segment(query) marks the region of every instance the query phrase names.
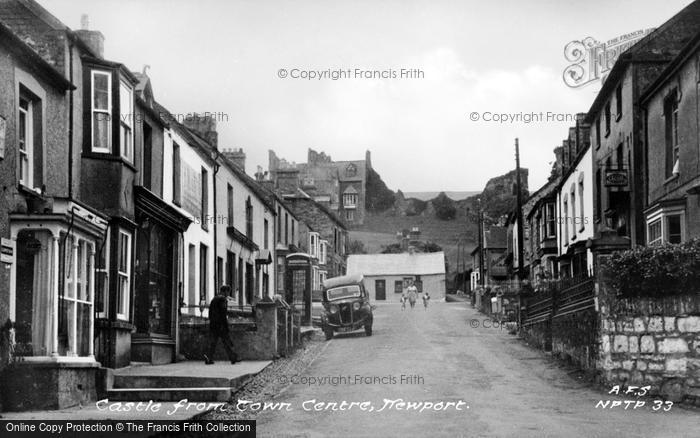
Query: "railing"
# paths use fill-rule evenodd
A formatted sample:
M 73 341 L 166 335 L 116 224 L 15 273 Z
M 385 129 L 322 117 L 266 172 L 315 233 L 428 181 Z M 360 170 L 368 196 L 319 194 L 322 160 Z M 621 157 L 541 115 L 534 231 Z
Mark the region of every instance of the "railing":
M 580 276 L 540 281 L 531 295 L 524 299 L 523 325 L 527 326 L 538 323 L 550 321 L 551 319 L 582 311 L 594 307 L 595 277 L 587 273 Z

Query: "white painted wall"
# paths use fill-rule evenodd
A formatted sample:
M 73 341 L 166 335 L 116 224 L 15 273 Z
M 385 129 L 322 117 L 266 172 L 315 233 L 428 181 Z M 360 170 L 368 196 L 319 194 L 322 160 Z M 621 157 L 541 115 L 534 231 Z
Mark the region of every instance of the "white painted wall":
M 557 194 L 558 247 L 560 255 L 567 252 L 569 245 L 586 240 L 594 236 L 594 224 L 593 213 L 594 197 L 592 151 L 590 146 L 575 168 L 566 179 Z M 570 195 L 572 185 L 576 190 L 576 222 L 574 223 L 571 216 L 572 209 Z M 581 212 L 581 204 L 578 186 L 579 182 L 583 182 L 584 191 L 583 202 L 583 216 Z M 588 269 L 592 269 L 593 259 L 591 251 L 587 250 Z M 568 199 L 568 216 L 564 211 L 564 199 Z M 564 227 L 568 227 L 568 237 L 566 232 Z

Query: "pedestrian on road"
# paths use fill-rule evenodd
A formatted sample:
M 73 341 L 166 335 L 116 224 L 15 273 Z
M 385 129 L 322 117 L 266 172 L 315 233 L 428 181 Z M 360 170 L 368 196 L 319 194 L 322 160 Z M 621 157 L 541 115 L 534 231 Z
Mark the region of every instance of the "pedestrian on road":
M 228 357 L 232 365 L 238 361 L 237 355 L 233 350 L 232 343 L 229 336 L 229 332 L 227 316 L 227 297 L 230 293 L 231 287 L 227 285 L 220 286 L 219 294 L 213 298 L 210 304 L 209 309 L 210 341 L 208 354 L 204 354 L 205 364 L 209 365 L 214 363 L 213 359 L 215 352 L 218 339 L 221 338 Z
M 429 293 L 427 291 L 423 294 L 422 298 L 424 306 L 424 310 L 427 310 L 430 297 Z
M 414 284 L 413 280 L 411 280 L 407 289 L 407 293 L 409 302 L 412 309 L 414 308 L 417 300 L 418 292 L 416 287 Z
M 402 311 L 405 310 L 406 306 L 407 296 L 406 297 L 406 292 L 405 289 L 402 293 L 401 300 L 402 307 L 401 308 Z

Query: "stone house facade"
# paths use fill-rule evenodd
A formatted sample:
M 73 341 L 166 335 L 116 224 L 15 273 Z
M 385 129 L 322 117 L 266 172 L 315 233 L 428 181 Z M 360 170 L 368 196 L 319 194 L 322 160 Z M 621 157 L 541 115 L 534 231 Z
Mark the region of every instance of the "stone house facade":
M 110 219 L 81 197 L 74 182 L 80 175 L 81 133 L 67 134 L 66 127 L 76 127 L 73 117 L 81 113 L 74 97 L 82 92 L 80 78 L 66 74 L 80 64 L 79 55 L 94 55 L 77 34 L 66 30 L 37 4 L 17 1 L 0 3 L 0 90 L 0 177 L 6 190 L 0 198 L 0 234 L 3 248 L 0 307 L 3 330 L 2 337 L 3 409 L 59 408 L 90 399 L 95 394 L 95 380 L 98 366 L 93 338 L 96 329 L 94 318 L 96 290 L 93 267 Z
M 697 122 L 700 115 L 698 108 L 697 80 L 700 70 L 697 60 L 700 52 L 700 31 L 673 62 L 672 61 L 645 93 L 641 100 L 644 110 L 644 126 L 647 161 L 646 169 L 648 185 L 646 193 L 644 217 L 646 232 L 646 244 L 669 243 L 680 243 L 692 238 L 700 237 L 700 209 L 698 202 L 700 191 L 700 153 L 697 148 L 700 133 Z
M 347 254 L 346 249 L 348 234 L 345 223 L 332 212 L 322 204 L 317 202 L 301 190 L 294 194 L 286 194 L 282 197 L 299 219 L 307 224 L 309 228 L 308 237 L 308 243 L 309 253 L 313 258 L 320 259 L 323 263 L 326 278 L 345 275 Z M 321 270 L 319 269 L 318 274 L 320 279 Z M 313 284 L 320 284 L 320 280 Z
M 647 169 L 648 158 L 645 154 L 644 116 L 640 101 L 641 96 L 662 71 L 700 29 L 700 3 L 693 2 L 621 55 L 614 65 L 586 116 L 586 122 L 591 124 L 591 138 L 595 179 L 596 199 L 594 216 L 598 238 L 602 232 L 612 229 L 618 236 L 630 239 L 629 246 L 646 244 L 645 216 Z M 672 163 L 664 166 L 665 172 L 671 175 L 673 171 Z
M 335 161 L 327 154 L 309 149 L 306 163 L 290 163 L 280 158 L 270 149 L 269 154 L 269 177 L 273 182 L 275 189 L 290 193 L 299 188 L 343 219 L 350 226 L 363 224 L 366 213 L 365 209 L 368 171 L 371 167 L 370 151 L 366 151 L 365 160 Z

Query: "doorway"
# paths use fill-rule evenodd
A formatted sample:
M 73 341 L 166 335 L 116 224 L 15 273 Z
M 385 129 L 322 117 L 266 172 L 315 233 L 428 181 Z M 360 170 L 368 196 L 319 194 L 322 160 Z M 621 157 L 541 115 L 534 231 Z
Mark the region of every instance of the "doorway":
M 379 280 L 375 280 L 375 299 L 378 300 L 386 300 L 386 281 L 383 279 Z

